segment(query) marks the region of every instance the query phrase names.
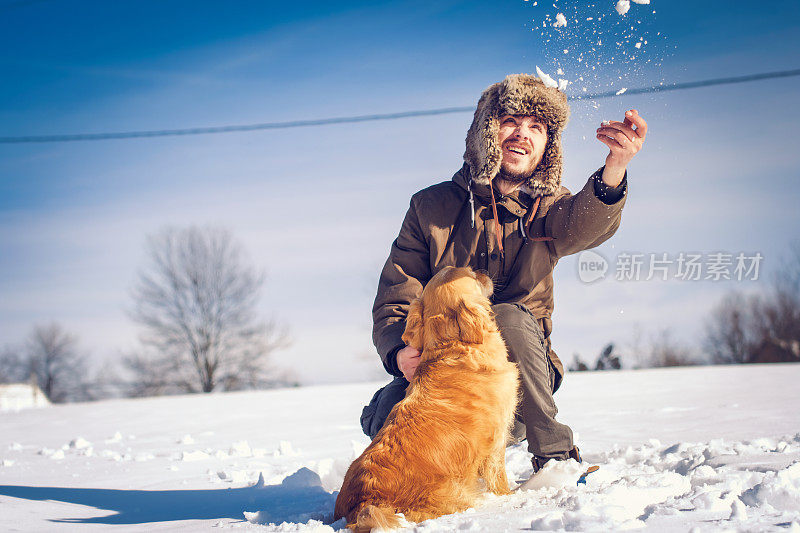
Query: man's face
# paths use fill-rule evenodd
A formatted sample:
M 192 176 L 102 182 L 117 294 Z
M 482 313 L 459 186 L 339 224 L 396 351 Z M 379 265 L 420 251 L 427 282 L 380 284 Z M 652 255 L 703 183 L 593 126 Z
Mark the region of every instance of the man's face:
M 543 155 L 547 141 L 547 127 L 532 116 L 520 115 L 504 115 L 499 118 L 500 123 L 498 135 L 498 141 L 501 147 L 502 158 L 501 163 L 501 170 L 503 177 L 512 181 L 523 181 L 532 176 Z

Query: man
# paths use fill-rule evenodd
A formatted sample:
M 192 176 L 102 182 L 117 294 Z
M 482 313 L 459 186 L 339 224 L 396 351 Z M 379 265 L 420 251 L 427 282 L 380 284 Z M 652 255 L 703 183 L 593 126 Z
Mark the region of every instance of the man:
M 519 365 L 522 395 L 514 435 L 527 438 L 535 471 L 550 459 L 580 458 L 570 427 L 555 421 L 557 410 L 552 396 L 565 376 L 563 366 L 550 346 L 553 307 L 553 268 L 561 257 L 598 246 L 612 236 L 619 226 L 627 188 L 627 165 L 643 144 L 648 126 L 635 109 L 627 111 L 623 121 L 605 121 L 595 136 L 610 149 L 604 165 L 590 177 L 583 189 L 573 196 L 561 183 L 562 163 L 561 135 L 570 114 L 566 96 L 555 87 L 548 87 L 537 76 L 511 75 L 483 92 L 466 139 L 465 163 L 450 181 L 434 185 L 415 194 L 381 275 L 373 310 L 373 339 L 387 371 L 397 379 L 377 392 L 362 414 L 362 428 L 374 438 L 394 404 L 401 400 L 419 362 L 420 352 L 401 341 L 408 306 L 434 274 L 446 266 L 467 266 L 487 272 L 494 281 L 493 310 L 511 360 Z

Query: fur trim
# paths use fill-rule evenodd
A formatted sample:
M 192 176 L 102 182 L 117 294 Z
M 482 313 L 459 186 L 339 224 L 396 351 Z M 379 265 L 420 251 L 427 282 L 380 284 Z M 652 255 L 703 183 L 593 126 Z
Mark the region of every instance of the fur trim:
M 471 126 L 467 134 L 464 159 L 470 168 L 471 176 L 475 183 L 488 185 L 500 170 L 502 155 L 497 139 L 499 128 L 499 117 L 505 114 L 526 115 L 534 116 L 545 124 L 548 130 L 548 142 L 541 160 L 534 173 L 524 185 L 535 194 L 550 195 L 558 191 L 561 183 L 562 163 L 561 134 L 567 123 L 570 111 L 566 96 L 556 88 L 546 86 L 538 77 L 525 74 L 514 74 L 506 77 L 503 81 L 492 85 L 484 91 L 478 103 Z

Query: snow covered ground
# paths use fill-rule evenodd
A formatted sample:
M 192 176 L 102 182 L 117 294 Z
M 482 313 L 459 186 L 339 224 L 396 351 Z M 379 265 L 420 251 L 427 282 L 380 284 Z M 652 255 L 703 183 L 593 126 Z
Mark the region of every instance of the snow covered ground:
M 342 523 L 330 524 L 335 494 L 349 461 L 368 444 L 358 425 L 360 410 L 379 384 L 357 384 L 256 392 L 97 402 L 0 414 L 0 531 L 176 530 L 247 529 L 262 531 L 329 531 L 341 529 Z M 502 497 L 486 496 L 473 510 L 409 526 L 408 531 L 449 531 L 614 530 L 642 528 L 654 531 L 800 531 L 800 365 L 767 365 L 763 366 L 713 367 L 570 374 L 557 395 L 561 419 L 573 426 L 586 461 L 602 466 L 586 486 L 543 487 Z M 507 450 L 508 478 L 520 483 L 532 473 L 524 445 Z

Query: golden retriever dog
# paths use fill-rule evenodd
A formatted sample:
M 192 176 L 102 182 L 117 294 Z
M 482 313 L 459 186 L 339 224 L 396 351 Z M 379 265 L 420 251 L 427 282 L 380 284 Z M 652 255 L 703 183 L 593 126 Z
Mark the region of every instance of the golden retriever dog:
M 489 277 L 466 268 L 446 267 L 435 275 L 409 309 L 403 341 L 421 351 L 421 361 L 404 399 L 393 408 L 384 426 L 363 453 L 349 466 L 335 504 L 335 520 L 345 516 L 349 528 L 357 532 L 398 527 L 401 523 L 398 513 L 415 522 L 465 510 L 472 506 L 483 488 L 479 480 L 484 479 L 485 488 L 496 494 L 510 493 L 505 468 L 505 447 L 518 399 L 518 372 L 515 364 L 508 361 L 506 347 L 493 318 L 489 297 L 493 288 Z

